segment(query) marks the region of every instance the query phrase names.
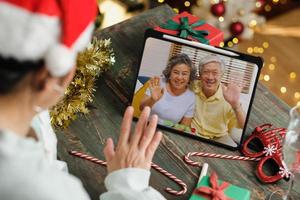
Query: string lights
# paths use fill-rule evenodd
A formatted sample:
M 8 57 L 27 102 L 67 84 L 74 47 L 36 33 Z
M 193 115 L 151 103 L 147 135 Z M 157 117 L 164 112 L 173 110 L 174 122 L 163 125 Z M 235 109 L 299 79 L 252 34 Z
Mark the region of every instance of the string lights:
M 255 5 L 257 9 L 258 8 L 261 8 L 262 4 L 260 1 L 257 1 Z
M 184 1 L 183 5 L 186 7 L 190 7 L 191 6 L 191 2 L 187 0 L 185 1 Z M 161 3 L 166 3 L 165 0 L 157 0 L 157 2 L 163 4 Z M 177 14 L 179 11 L 179 9 L 177 8 L 172 8 L 178 10 Z
M 285 99 L 289 99 L 289 102 L 293 101 L 294 103 L 299 104 L 300 104 L 300 91 L 292 91 L 295 89 L 291 88 L 289 89 L 290 84 L 289 86 L 288 84 L 295 83 L 295 81 L 297 78 L 297 74 L 295 71 L 291 71 L 287 74 L 287 78 L 288 80 L 284 83 L 288 85 L 281 85 L 275 93 L 282 95 Z M 266 67 L 264 67 L 265 70 L 260 74 L 259 79 L 259 80 L 269 84 L 272 78 L 271 74 L 272 76 L 276 70 L 277 59 L 275 56 L 271 56 L 269 59 L 265 59 L 266 61 Z M 266 41 L 260 44 L 262 45 L 250 46 L 246 48 L 247 53 L 259 55 L 260 54 L 264 54 L 266 50 L 270 47 L 270 44 Z
M 269 43 L 268 42 L 264 42 L 263 41 L 262 46 L 258 46 L 250 47 L 247 48 L 247 53 L 251 54 L 255 53 L 256 54 L 263 54 L 266 48 L 267 49 L 269 47 Z
M 185 0 L 173 5 L 173 10 L 178 13 L 185 9 L 191 9 L 193 14 L 199 15 L 199 17 L 207 20 L 206 17 L 208 14 L 213 15 L 208 19 L 214 18 L 215 20 L 213 24 L 217 27 L 219 27 L 223 31 L 226 37 L 226 31 L 223 30 L 230 17 L 228 18 L 226 11 L 222 9 L 222 5 L 224 8 L 233 5 L 229 5 L 230 1 L 224 0 Z M 298 77 L 296 71 L 289 71 L 286 77 L 288 79 L 283 83 L 281 83 L 281 86 L 276 89 L 275 93 L 284 95 L 284 98 L 294 99 L 294 103 L 300 104 L 300 91 L 296 91 L 292 88 L 288 88 L 290 87 L 289 83 L 296 82 Z M 278 66 L 276 56 L 272 56 L 268 59 L 265 59 L 266 65 L 263 71 L 258 79 L 266 83 L 271 84 L 271 80 L 274 81 L 274 74 L 278 73 L 277 66 Z M 257 0 L 253 2 L 255 2 L 254 9 L 257 11 L 261 11 L 270 12 L 275 10 L 275 6 L 279 6 L 287 3 L 289 0 L 273 0 L 269 1 L 261 0 Z M 258 56 L 266 55 L 266 51 L 271 47 L 268 41 L 264 41 L 258 45 L 246 47 L 246 52 L 249 54 L 254 54 Z M 255 32 L 256 28 L 260 26 L 263 23 L 260 18 L 253 17 L 253 15 L 249 15 L 248 20 L 240 23 L 243 25 L 242 32 L 248 30 L 250 35 L 251 31 Z M 225 46 L 231 48 L 240 43 L 241 40 L 244 39 L 241 34 L 234 34 L 230 28 L 231 34 L 227 31 L 227 39 L 225 42 L 221 42 L 219 46 L 224 47 Z M 236 15 L 231 19 L 236 19 L 232 21 L 237 23 L 238 19 L 246 18 L 247 11 L 243 7 L 237 9 L 233 11 Z M 172 2 L 167 0 L 157 0 L 158 3 L 167 3 Z M 205 13 L 206 15 L 201 16 L 201 13 Z M 233 8 L 237 7 L 235 4 L 235 7 L 230 7 Z
M 270 12 L 272 9 L 272 7 L 268 4 L 266 4 L 264 8 L 264 9 L 266 12 Z
M 272 2 L 270 2 L 264 5 L 259 1 L 256 2 L 256 6 L 257 8 L 261 8 L 263 6 L 264 11 L 269 12 L 273 9 L 272 8 L 273 5 L 276 6 L 280 4 L 286 4 L 287 2 L 287 0 L 272 0 Z
M 300 92 L 295 92 L 294 95 L 295 100 L 296 99 L 300 99 Z
M 266 81 L 269 81 L 270 80 L 270 76 L 268 75 L 264 75 L 263 79 Z
M 296 73 L 295 72 L 291 72 L 289 76 L 290 76 L 290 79 L 295 79 L 296 77 Z
M 283 93 L 283 94 L 287 92 L 287 88 L 283 86 L 283 87 L 280 88 L 281 93 Z
M 185 1 L 184 4 L 185 7 L 188 7 L 192 4 L 188 1 Z
M 269 69 L 270 70 L 272 71 L 275 70 L 275 66 L 272 62 L 271 65 L 270 63 L 268 67 Z
M 222 47 L 224 47 L 225 43 L 224 45 L 224 42 L 220 42 L 219 46 Z

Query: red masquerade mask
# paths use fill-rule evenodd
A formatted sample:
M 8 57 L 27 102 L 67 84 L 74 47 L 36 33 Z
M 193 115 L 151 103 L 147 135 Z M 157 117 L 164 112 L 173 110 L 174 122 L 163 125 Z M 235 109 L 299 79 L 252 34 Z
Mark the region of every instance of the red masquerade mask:
M 247 156 L 254 158 L 263 157 L 259 162 L 257 168 L 257 175 L 259 179 L 263 182 L 268 183 L 272 183 L 277 181 L 283 178 L 288 179 L 290 175 L 290 173 L 287 168 L 283 160 L 282 151 L 282 147 L 283 139 L 286 133 L 286 128 L 272 128 L 272 124 L 264 124 L 255 128 L 255 129 L 248 139 L 244 143 L 242 147 L 242 153 Z M 253 144 L 256 148 L 256 151 L 254 151 L 249 147 Z M 263 170 L 267 168 L 267 171 Z

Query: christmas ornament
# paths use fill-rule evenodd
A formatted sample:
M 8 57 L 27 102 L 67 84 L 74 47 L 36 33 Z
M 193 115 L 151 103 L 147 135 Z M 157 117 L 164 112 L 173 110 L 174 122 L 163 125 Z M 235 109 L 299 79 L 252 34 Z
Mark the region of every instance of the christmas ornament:
M 206 21 L 210 24 L 219 29 L 224 33 L 224 37 L 225 41 L 233 38 L 238 35 L 239 39 L 252 39 L 255 30 L 265 24 L 265 17 L 259 16 L 256 12 L 257 0 L 250 0 L 228 1 L 224 2 L 220 1 L 216 4 L 212 5 L 212 0 L 201 0 L 201 4 L 193 5 L 191 10 L 193 14 Z M 238 22 L 242 24 L 233 24 L 232 22 Z M 221 11 L 225 12 L 221 16 Z M 232 30 L 230 29 L 232 25 Z M 221 7 L 224 6 L 224 9 Z
M 223 15 L 224 15 L 226 8 L 225 9 L 225 4 L 223 2 L 219 2 L 221 3 L 213 4 L 211 7 L 211 13 L 215 16 L 219 17 Z
M 237 21 L 239 22 L 233 22 L 230 26 L 230 30 L 233 35 L 236 36 L 241 35 L 244 30 L 244 26 L 241 22 Z
M 77 67 L 75 75 L 72 82 L 67 89 L 63 98 L 59 103 L 50 110 L 51 122 L 54 127 L 61 128 L 67 128 L 71 122 L 76 119 L 78 113 L 87 114 L 89 111 L 87 105 L 93 101 L 93 93 L 95 90 L 94 85 L 97 78 L 100 74 L 110 68 L 110 66 L 114 64 L 114 53 L 111 47 L 111 43 L 110 39 L 104 40 L 99 40 L 94 38 L 90 46 L 85 50 L 78 55 L 77 60 Z

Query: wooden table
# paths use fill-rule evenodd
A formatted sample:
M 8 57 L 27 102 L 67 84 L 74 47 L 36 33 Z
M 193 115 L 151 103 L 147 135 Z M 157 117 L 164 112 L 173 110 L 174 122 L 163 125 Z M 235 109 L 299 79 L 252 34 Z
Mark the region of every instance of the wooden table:
M 141 47 L 137 48 L 127 48 L 119 46 L 116 36 L 111 34 L 112 30 L 121 30 L 117 27 L 113 27 L 98 33 L 97 37 L 111 36 L 114 47 L 117 62 L 113 69 L 98 80 L 97 85 L 97 90 L 93 104 L 94 107 L 88 115 L 79 117 L 67 130 L 62 131 L 58 131 L 58 157 L 68 163 L 70 172 L 81 179 L 85 187 L 92 199 L 97 199 L 101 193 L 105 192 L 104 179 L 106 175 L 106 171 L 105 167 L 69 155 L 68 150 L 77 150 L 99 158 L 104 159 L 102 151 L 104 147 L 105 139 L 111 137 L 117 142 L 119 134 L 119 128 L 126 101 L 126 93 L 120 94 L 123 88 L 114 85 L 113 78 L 113 74 L 121 70 L 115 68 L 125 64 L 120 64 L 125 60 L 124 55 L 131 63 L 131 70 L 135 71 L 135 60 L 131 56 L 139 53 Z M 178 185 L 156 171 L 152 169 L 150 185 L 161 192 L 168 199 L 188 199 L 192 192 L 196 184 L 201 169 L 186 164 L 183 160 L 183 156 L 189 152 L 196 151 L 200 151 L 233 155 L 240 155 L 240 153 L 231 151 L 205 143 L 165 131 L 163 139 L 155 155 L 153 162 L 159 165 L 185 182 L 188 186 L 188 190 L 185 195 L 176 197 L 168 194 L 164 190 L 167 186 L 177 190 L 181 189 Z M 225 180 L 233 184 L 249 189 L 252 193 L 251 199 L 266 199 L 271 192 L 281 188 L 287 188 L 288 183 L 282 180 L 275 184 L 263 184 L 256 178 L 255 174 L 256 162 L 238 161 L 226 160 L 207 158 L 200 158 L 196 160 L 202 162 L 206 162 L 210 164 L 209 172 L 214 169 L 218 174 L 220 179 Z M 271 93 L 259 83 L 247 128 L 247 134 L 250 134 L 256 126 L 266 122 L 271 123 L 278 127 L 287 127 L 288 123 L 288 115 L 289 107 Z M 126 80 L 125 86 L 125 90 L 130 91 L 134 85 L 134 81 L 132 75 L 136 72 L 132 72 Z M 293 191 L 295 199 L 300 199 L 300 193 L 295 188 L 299 188 L 299 179 Z M 121 34 L 125 39 L 124 43 L 129 44 L 128 37 Z M 132 21 L 128 24 L 132 27 Z M 138 40 L 143 36 L 139 36 Z

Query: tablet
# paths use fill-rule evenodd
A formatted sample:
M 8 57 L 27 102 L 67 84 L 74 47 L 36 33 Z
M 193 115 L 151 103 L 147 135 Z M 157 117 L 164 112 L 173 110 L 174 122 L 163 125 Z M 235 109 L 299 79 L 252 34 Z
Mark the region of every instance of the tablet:
M 263 64 L 262 58 L 244 54 L 223 48 L 214 47 L 148 29 L 145 34 L 144 46 L 136 79 L 135 89 L 131 100 L 132 104 L 135 109 L 134 116 L 138 119 L 142 109 L 146 106 L 151 107 L 151 114 L 157 114 L 159 127 L 181 135 L 208 142 L 232 149 L 238 149 L 242 141 L 246 128 L 260 71 Z

